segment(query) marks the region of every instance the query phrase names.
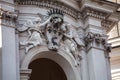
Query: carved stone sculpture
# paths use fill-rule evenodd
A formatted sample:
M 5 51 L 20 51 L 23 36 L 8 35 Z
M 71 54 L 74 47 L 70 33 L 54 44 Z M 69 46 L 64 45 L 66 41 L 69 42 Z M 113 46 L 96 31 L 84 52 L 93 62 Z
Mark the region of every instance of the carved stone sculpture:
M 85 40 L 87 46 L 88 44 L 89 43 L 91 42 L 94 41 L 94 37 L 95 37 L 93 33 L 92 32 L 88 32 L 90 33 L 87 33 L 84 40 Z
M 93 32 L 89 32 L 85 38 L 86 45 L 87 45 L 92 42 L 95 42 L 97 44 L 101 44 L 104 48 L 106 53 L 112 52 L 111 51 L 111 44 L 107 43 L 107 39 L 104 35 L 92 33 Z
M 26 45 L 27 46 L 25 50 L 26 54 L 29 50 L 30 49 L 36 46 L 41 45 L 42 45 L 43 41 L 42 40 L 42 33 L 39 25 L 40 23 L 40 21 L 37 22 L 33 25 L 32 21 L 29 20 L 20 28 L 17 29 L 21 32 L 22 31 L 23 31 L 27 30 L 28 34 L 28 36 L 27 40 L 26 40 L 22 42 L 20 42 L 20 45 Z
M 78 50 L 78 46 L 82 46 L 80 47 L 84 46 L 84 44 L 80 39 L 78 36 L 77 32 L 73 26 L 69 24 L 64 24 L 62 27 L 62 29 L 64 33 L 63 36 L 64 34 L 63 40 L 65 41 L 63 41 L 65 45 L 65 49 L 69 54 L 70 52 L 70 54 L 75 60 L 75 64 L 76 66 L 79 65 L 80 60 L 79 62 L 80 53 L 79 55 Z
M 95 39 L 96 43 L 99 43 L 97 44 L 101 43 L 102 39 L 100 34 L 95 34 Z
M 48 49 L 56 51 L 61 47 L 61 43 L 62 44 L 65 46 L 61 48 L 64 48 L 67 54 L 68 53 L 71 57 L 72 58 L 73 58 L 75 62 L 75 66 L 79 65 L 80 61 L 80 58 L 79 49 L 77 48 L 85 46 L 82 40 L 80 39 L 78 34 L 76 28 L 74 28 L 71 24 L 67 23 L 66 24 L 63 20 L 63 13 L 59 10 L 53 9 L 48 12 L 49 18 L 44 22 L 42 24 L 40 19 L 36 21 L 32 22 L 34 21 L 28 20 L 25 24 L 24 23 L 22 27 L 18 27 L 18 31 L 22 33 L 22 32 L 27 31 L 28 35 L 27 40 L 25 40 L 21 42 L 20 41 L 20 45 L 24 45 L 25 47 L 25 51 L 26 53 L 31 49 L 37 46 L 42 45 L 44 44 L 42 43 L 47 43 L 44 45 L 48 46 Z

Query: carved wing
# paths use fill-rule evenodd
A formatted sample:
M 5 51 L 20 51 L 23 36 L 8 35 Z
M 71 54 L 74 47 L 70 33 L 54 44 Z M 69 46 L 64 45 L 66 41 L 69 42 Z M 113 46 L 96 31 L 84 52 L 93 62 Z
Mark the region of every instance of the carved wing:
M 73 32 L 73 36 L 76 43 L 80 46 L 85 46 L 83 42 L 78 33 L 76 29 L 72 26 L 72 28 L 71 28 Z
M 41 19 L 41 23 L 45 22 L 49 17 L 46 15 L 45 15 L 38 13 L 38 15 Z
M 28 20 L 23 24 L 18 23 L 17 26 L 18 24 L 17 30 L 21 32 L 21 31 L 25 31 L 26 30 L 30 27 L 33 27 L 34 26 L 32 21 L 30 20 Z

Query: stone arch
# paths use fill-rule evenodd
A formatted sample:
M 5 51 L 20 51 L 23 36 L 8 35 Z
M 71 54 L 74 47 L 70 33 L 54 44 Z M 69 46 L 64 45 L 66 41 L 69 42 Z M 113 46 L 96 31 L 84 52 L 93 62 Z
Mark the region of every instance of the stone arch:
M 81 80 L 80 73 L 77 66 L 76 68 L 74 62 L 70 56 L 65 53 L 63 53 L 65 52 L 61 50 L 59 51 L 58 52 L 58 53 L 53 51 L 49 51 L 47 47 L 42 47 L 34 50 L 32 50 L 27 54 L 26 55 L 21 64 L 21 69 L 26 70 L 27 70 L 30 63 L 35 60 L 41 58 L 47 58 L 52 60 L 58 64 L 60 67 L 61 65 L 61 67 L 64 71 L 68 80 Z

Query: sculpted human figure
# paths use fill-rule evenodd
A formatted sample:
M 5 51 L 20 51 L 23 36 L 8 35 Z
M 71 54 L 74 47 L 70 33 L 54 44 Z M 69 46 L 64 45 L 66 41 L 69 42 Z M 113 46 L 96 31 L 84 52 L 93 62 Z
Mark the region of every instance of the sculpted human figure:
M 65 50 L 69 53 L 70 53 L 71 56 L 74 60 L 75 58 L 75 64 L 76 66 L 79 65 L 79 60 L 80 54 L 78 52 L 78 46 L 82 46 L 80 47 L 84 46 L 84 44 L 80 39 L 77 33 L 77 32 L 74 27 L 70 24 L 63 24 L 62 29 L 64 33 L 64 37 L 63 38 L 65 46 Z
M 39 45 L 42 45 L 43 42 L 41 29 L 40 26 L 40 20 L 36 21 L 35 25 L 34 26 L 30 20 L 28 21 L 27 22 L 20 30 L 19 28 L 19 31 L 23 31 L 27 30 L 28 32 L 28 36 L 27 40 L 26 40 L 22 42 L 20 42 L 20 45 L 26 45 L 27 47 L 25 49 L 26 54 L 31 48 L 32 48 Z M 28 25 L 29 25 L 29 26 L 28 27 Z M 22 30 L 22 28 L 23 28 L 23 29 Z

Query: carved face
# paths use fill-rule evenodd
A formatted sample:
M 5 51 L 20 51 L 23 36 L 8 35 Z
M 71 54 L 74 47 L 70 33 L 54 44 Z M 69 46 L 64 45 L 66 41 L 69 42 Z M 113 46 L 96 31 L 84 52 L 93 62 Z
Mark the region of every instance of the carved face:
M 53 17 L 51 20 L 51 22 L 56 23 L 62 23 L 63 21 L 64 20 L 58 17 Z

